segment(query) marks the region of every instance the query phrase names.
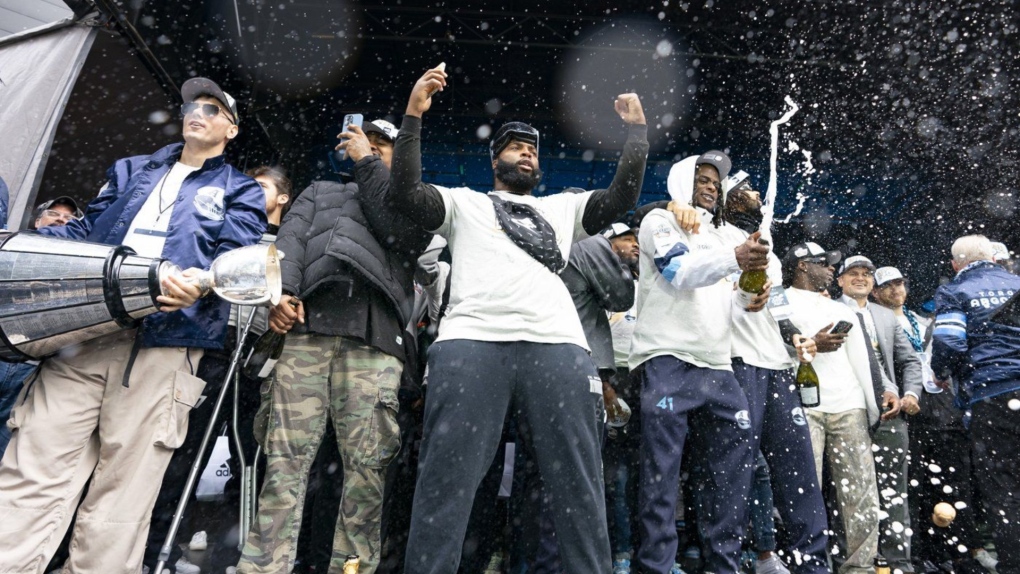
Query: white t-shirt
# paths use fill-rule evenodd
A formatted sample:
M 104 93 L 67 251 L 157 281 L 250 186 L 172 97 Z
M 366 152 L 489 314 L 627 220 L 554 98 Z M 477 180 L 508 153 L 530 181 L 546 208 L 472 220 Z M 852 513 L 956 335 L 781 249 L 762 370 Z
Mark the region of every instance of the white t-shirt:
M 437 341 L 460 339 L 487 341 L 526 341 L 544 343 L 570 343 L 589 349 L 569 292 L 560 278 L 511 241 L 499 225 L 492 202 L 486 195 L 467 188 L 447 188 L 435 186 L 443 198 L 446 214 L 443 224 L 433 232 L 447 239 L 452 256 L 450 300 L 439 330 Z M 501 191 L 492 191 L 501 199 L 533 206 L 551 225 L 564 260 L 568 259 L 571 243 L 588 236 L 582 226 L 582 216 L 591 193 L 563 193 L 545 197 L 521 196 Z
M 168 227 L 180 189 L 186 177 L 200 168 L 186 165 L 177 161 L 156 185 L 133 220 L 122 244 L 133 248 L 141 257 L 160 257 L 166 240 Z

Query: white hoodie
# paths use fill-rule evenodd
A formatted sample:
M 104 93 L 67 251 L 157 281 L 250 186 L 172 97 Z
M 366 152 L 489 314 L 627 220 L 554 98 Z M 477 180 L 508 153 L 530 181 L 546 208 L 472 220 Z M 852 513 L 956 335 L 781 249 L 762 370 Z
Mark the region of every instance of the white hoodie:
M 637 320 L 632 341 L 629 363 L 631 369 L 656 356 L 669 355 L 699 367 L 731 371 L 730 349 L 731 319 L 735 302 L 733 280 L 739 271 L 734 248 L 745 240 L 741 231 L 727 223 L 715 229 L 708 211 L 697 207 L 701 218 L 700 234 L 690 234 L 680 229 L 672 212 L 660 209 L 650 211 L 642 222 L 639 235 L 641 249 L 639 286 L 637 298 Z M 692 156 L 674 165 L 671 171 L 669 188 L 673 201 L 686 205 L 691 203 L 697 156 Z

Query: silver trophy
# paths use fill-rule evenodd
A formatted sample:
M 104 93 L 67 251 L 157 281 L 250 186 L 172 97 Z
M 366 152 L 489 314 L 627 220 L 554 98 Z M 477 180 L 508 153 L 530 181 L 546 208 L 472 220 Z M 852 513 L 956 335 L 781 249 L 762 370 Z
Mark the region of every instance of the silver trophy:
M 156 299 L 162 292 L 162 279 L 181 272 L 179 267 L 167 260 L 137 256 L 131 248 L 54 238 L 28 232 L 0 234 L 0 359 L 11 361 L 37 360 L 54 354 L 62 349 L 124 329 L 137 327 L 143 318 L 159 311 Z M 275 305 L 279 300 L 282 288 L 279 261 L 281 256 L 272 245 L 256 245 L 233 250 L 216 259 L 209 270 L 196 279 L 204 294 L 210 290 L 231 303 L 249 305 Z

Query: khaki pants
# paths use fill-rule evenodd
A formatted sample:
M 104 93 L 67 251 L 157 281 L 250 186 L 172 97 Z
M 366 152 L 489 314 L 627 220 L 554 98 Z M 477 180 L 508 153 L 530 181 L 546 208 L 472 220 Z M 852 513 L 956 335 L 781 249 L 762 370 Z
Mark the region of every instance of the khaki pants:
M 877 482 L 871 440 L 868 433 L 867 415 L 865 409 L 855 409 L 839 413 L 824 413 L 811 409 L 807 409 L 813 451 L 815 459 L 818 484 L 822 484 L 823 459 L 828 458 L 831 478 L 835 484 L 838 506 L 846 535 L 847 549 L 839 549 L 846 558 L 839 574 L 870 574 L 873 570 L 873 561 L 877 552 L 879 525 Z M 821 491 L 826 492 L 824 485 Z
M 190 410 L 198 403 L 205 383 L 192 375 L 204 351 L 184 348 L 139 349 L 127 388 L 122 383 L 135 338 L 134 330 L 109 335 L 80 346 L 74 354 L 46 359 L 35 382 L 25 386 L 7 425 L 15 432 L 0 467 L 0 573 L 42 573 L 69 526 L 87 480 L 93 480 L 77 514 L 68 561 L 64 569 L 77 574 L 139 574 L 153 504 L 174 448 L 180 445 L 186 435 Z
M 360 573 L 374 574 L 380 560 L 382 504 L 386 469 L 400 449 L 397 395 L 403 364 L 399 359 L 351 338 L 308 334 L 290 334 L 276 369 L 276 378 L 271 387 L 271 410 L 266 437 L 266 478 L 258 501 L 258 512 L 247 538 L 237 570 L 239 574 L 274 574 L 290 572 L 294 566 L 309 470 L 314 460 L 328 423 L 332 419 L 343 466 L 343 493 L 335 529 L 329 573 L 340 574 L 346 555 L 357 554 L 361 560 Z

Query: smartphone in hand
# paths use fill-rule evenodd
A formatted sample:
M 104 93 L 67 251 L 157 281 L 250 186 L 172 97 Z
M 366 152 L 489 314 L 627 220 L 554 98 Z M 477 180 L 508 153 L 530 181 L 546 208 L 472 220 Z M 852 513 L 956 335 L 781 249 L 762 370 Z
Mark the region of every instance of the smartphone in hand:
M 845 334 L 849 332 L 853 327 L 852 323 L 844 320 L 840 320 L 829 332 L 831 334 Z
M 341 133 L 347 132 L 350 126 L 354 125 L 361 128 L 363 124 L 363 114 L 347 114 L 344 118 L 342 126 Z M 346 150 L 335 150 L 335 158 L 337 162 L 346 160 Z M 341 139 L 341 142 L 346 141 L 346 139 Z

